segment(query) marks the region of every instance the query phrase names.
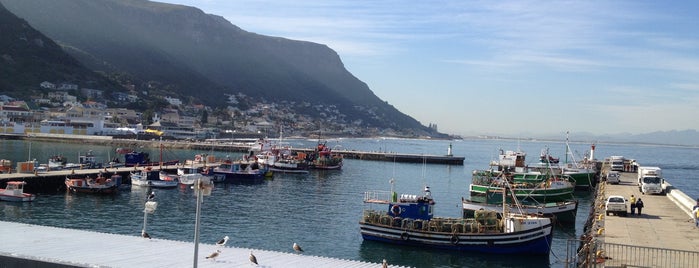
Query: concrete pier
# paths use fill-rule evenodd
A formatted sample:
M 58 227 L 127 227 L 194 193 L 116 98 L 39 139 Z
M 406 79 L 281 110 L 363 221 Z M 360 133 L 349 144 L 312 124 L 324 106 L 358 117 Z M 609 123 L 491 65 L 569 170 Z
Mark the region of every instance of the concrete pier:
M 147 239 L 136 235 L 131 236 L 17 223 L 0 221 L 4 231 L 0 233 L 0 241 L 3 241 L 0 250 L 0 267 L 14 268 L 33 267 L 40 268 L 93 267 L 193 267 L 194 259 L 194 242 L 189 242 L 158 239 Z M 213 244 L 200 243 L 197 259 L 197 267 L 376 267 L 381 267 L 380 260 L 375 263 L 315 256 L 307 251 L 302 254 L 294 253 L 289 244 L 289 252 L 278 252 L 265 250 L 231 247 L 219 247 Z M 252 264 L 248 257 L 251 251 L 256 257 L 259 265 Z M 214 259 L 205 258 L 217 250 L 221 250 L 219 256 Z
M 696 201 L 673 187 L 668 182 L 662 186 L 667 193 L 658 195 L 642 194 L 638 189 L 636 173 L 622 173 L 620 184 L 610 184 L 600 183 L 594 205 L 590 229 L 587 235 L 587 246 L 595 245 L 597 250 L 591 250 L 592 262 L 602 267 L 638 267 L 637 262 L 652 262 L 641 266 L 645 267 L 661 267 L 665 266 L 684 267 L 689 263 L 695 265 L 699 258 L 699 228 L 695 227 L 690 211 Z M 607 196 L 618 195 L 625 197 L 628 201 L 632 195 L 643 200 L 644 204 L 641 214 L 631 214 L 627 203 L 627 208 L 629 212 L 627 216 L 607 216 L 605 212 L 605 203 Z M 630 248 L 623 251 L 610 252 L 609 247 L 621 247 L 619 245 Z M 650 257 L 650 252 L 659 253 Z

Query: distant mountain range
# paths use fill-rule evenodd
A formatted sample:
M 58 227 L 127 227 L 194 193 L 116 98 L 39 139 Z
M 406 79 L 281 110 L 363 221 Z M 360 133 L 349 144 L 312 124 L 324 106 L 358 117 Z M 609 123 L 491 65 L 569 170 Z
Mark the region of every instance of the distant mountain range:
M 571 133 L 571 141 L 597 143 L 628 143 L 645 144 L 666 145 L 689 146 L 699 146 L 699 132 L 693 129 L 683 130 L 659 131 L 640 134 L 623 133 L 613 134 L 604 134 L 600 135 L 587 132 L 581 132 Z M 481 138 L 496 138 L 519 139 L 553 140 L 560 141 L 565 140 L 565 134 L 533 134 L 522 134 L 517 137 L 505 135 L 477 135 Z
M 388 129 L 417 136 L 445 136 L 422 124 L 376 96 L 367 85 L 346 70 L 337 53 L 325 45 L 250 33 L 232 24 L 220 16 L 206 14 L 197 8 L 142 0 L 0 0 L 7 9 L 53 40 L 85 66 L 123 84 L 133 83 L 141 90 L 159 89 L 181 98 L 190 99 L 215 107 L 226 107 L 227 95 L 242 93 L 248 96 L 271 102 L 285 101 L 299 103 L 299 113 L 309 112 L 311 117 L 319 117 L 324 115 L 302 108 L 320 104 L 330 105 L 341 111 L 347 124 Z

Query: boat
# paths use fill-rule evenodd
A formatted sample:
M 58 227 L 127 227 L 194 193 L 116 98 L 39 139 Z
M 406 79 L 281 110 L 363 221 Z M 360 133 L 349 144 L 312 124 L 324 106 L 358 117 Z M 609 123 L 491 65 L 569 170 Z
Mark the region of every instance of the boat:
M 60 170 L 64 169 L 66 163 L 66 159 L 63 156 L 59 155 L 53 155 L 55 156 L 51 156 L 48 160 L 47 170 L 49 171 Z
M 214 182 L 225 182 L 229 183 L 243 181 L 255 181 L 262 180 L 266 177 L 270 177 L 272 173 L 266 165 L 259 164 L 258 162 L 254 160 L 240 160 L 236 161 L 228 160 L 223 161 L 220 165 L 212 169 L 213 173 Z
M 309 166 L 311 169 L 332 170 L 338 170 L 342 168 L 343 164 L 343 157 L 341 154 L 333 153 L 331 148 L 327 147 L 325 143 L 318 143 L 317 147 L 316 147 L 314 152 L 309 157 L 310 162 Z
M 75 177 L 66 177 L 65 184 L 69 192 L 78 193 L 105 194 L 113 194 L 117 193 L 122 180 L 121 176 L 117 174 L 112 175 L 108 178 L 103 175 L 101 172 L 96 178 L 92 178 L 88 176 L 83 178 Z
M 29 202 L 35 200 L 36 195 L 28 193 L 24 193 L 24 185 L 27 183 L 23 181 L 8 181 L 5 189 L 0 189 L 0 200 L 4 201 L 17 202 Z
M 6 173 L 8 174 L 12 172 L 12 161 L 7 159 L 0 159 L 0 174 L 4 174 Z
M 177 172 L 177 178 L 179 183 L 185 185 L 192 185 L 197 181 L 202 178 L 205 177 L 204 171 L 200 172 L 198 168 L 194 167 L 178 167 Z
M 402 245 L 493 254 L 534 254 L 546 256 L 550 253 L 553 231 L 552 218 L 535 215 L 512 213 L 508 211 L 508 206 L 504 206 L 500 220 L 494 211 L 477 211 L 473 217 L 451 218 L 434 217 L 433 212 L 435 204 L 430 192 L 429 187 L 425 187 L 424 194 L 420 195 L 401 194 L 399 197 L 395 191 L 372 191 L 364 193 L 364 204 L 371 207 L 364 210 L 362 218 L 359 222 L 361 234 L 364 240 L 370 240 Z
M 146 168 L 146 169 L 136 172 L 130 172 L 130 177 L 132 186 L 139 186 L 157 188 L 173 188 L 177 187 L 179 183 L 176 181 L 157 180 L 153 180 L 149 179 L 150 169 Z
M 564 223 L 575 223 L 578 205 L 578 201 L 573 200 L 569 201 L 542 203 L 521 204 L 518 206 L 509 202 L 507 204 L 510 208 L 510 210 L 517 211 L 523 214 L 529 214 L 540 215 L 553 218 L 555 222 Z M 472 199 L 462 199 L 462 205 L 464 217 L 473 217 L 477 211 L 485 210 L 492 211 L 502 211 L 502 202 L 496 203 L 491 203 L 484 201 L 476 201 Z
M 81 166 L 82 168 L 93 169 L 98 168 L 102 168 L 103 164 L 99 162 L 92 150 L 87 151 L 84 155 L 79 153 L 78 156 L 78 162 Z
M 472 182 L 469 187 L 471 196 L 485 196 L 491 199 L 499 199 L 505 185 L 510 185 L 512 191 L 517 199 L 532 199 L 541 202 L 554 202 L 565 201 L 573 199 L 575 184 L 568 175 L 547 173 L 535 171 L 520 173 L 508 173 L 486 170 L 488 171 L 473 170 Z

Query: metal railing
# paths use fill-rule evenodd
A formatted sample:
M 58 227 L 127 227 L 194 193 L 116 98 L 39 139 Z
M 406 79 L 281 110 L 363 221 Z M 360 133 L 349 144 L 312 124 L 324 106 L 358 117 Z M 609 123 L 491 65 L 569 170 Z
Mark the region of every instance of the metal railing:
M 691 251 L 670 249 L 607 243 L 597 240 L 585 243 L 580 240 L 574 239 L 568 241 L 567 246 L 566 267 L 697 267 L 699 264 L 699 252 Z

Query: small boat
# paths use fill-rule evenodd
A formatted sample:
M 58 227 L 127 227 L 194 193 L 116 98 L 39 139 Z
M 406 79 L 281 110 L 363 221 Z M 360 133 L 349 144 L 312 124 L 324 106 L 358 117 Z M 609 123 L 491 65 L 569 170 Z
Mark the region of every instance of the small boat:
M 533 215 L 510 213 L 507 206 L 503 207 L 502 215 L 499 220 L 494 211 L 484 211 L 475 213 L 474 217 L 450 218 L 441 218 L 432 216 L 435 203 L 427 186 L 422 196 L 417 195 L 403 194 L 399 196 L 394 192 L 381 191 L 365 192 L 364 203 L 370 206 L 378 206 L 379 209 L 370 208 L 364 210 L 362 218 L 359 223 L 361 235 L 364 239 L 403 245 L 462 251 L 466 251 L 495 254 L 533 254 L 548 256 L 550 252 L 553 232 L 552 218 Z
M 343 162 L 343 157 L 341 154 L 333 153 L 331 148 L 327 147 L 325 143 L 319 143 L 315 150 L 315 152 L 309 156 L 310 165 L 309 163 L 310 169 L 333 170 L 338 170 L 342 168 Z
M 185 185 L 192 185 L 198 180 L 201 178 L 205 177 L 204 173 L 199 171 L 199 169 L 195 167 L 191 167 L 187 168 L 183 167 L 179 167 L 177 170 L 177 178 L 179 183 Z
M 48 171 L 60 170 L 64 169 L 66 163 L 66 159 L 63 156 L 59 155 L 53 155 L 55 156 L 51 156 L 48 160 Z
M 175 174 L 171 174 L 164 171 L 161 171 L 157 174 L 159 174 L 159 180 L 164 181 L 173 181 L 178 182 L 179 180 L 179 176 Z
M 130 174 L 131 182 L 132 186 L 140 186 L 158 188 L 173 188 L 177 187 L 179 183 L 176 181 L 168 181 L 157 179 L 149 180 L 150 169 L 145 169 L 138 172 L 131 172 Z
M 12 161 L 7 159 L 0 159 L 0 174 L 9 173 L 7 174 L 11 173 L 12 169 Z
M 104 177 L 101 172 L 96 178 L 90 178 L 89 176 L 84 178 L 70 177 L 66 177 L 65 184 L 68 190 L 69 191 L 75 193 L 108 194 L 113 194 L 117 193 L 122 179 L 120 175 L 116 174 L 113 175 L 108 178 Z
M 507 203 L 511 210 L 524 214 L 540 215 L 553 218 L 555 222 L 566 223 L 575 223 L 577 212 L 578 202 L 574 200 L 572 201 L 553 202 L 534 204 L 520 204 L 520 206 L 511 203 Z M 464 217 L 473 217 L 477 211 L 485 210 L 492 211 L 502 211 L 502 203 L 494 203 L 482 202 L 466 199 L 462 199 L 462 204 Z
M 5 189 L 0 189 L 0 200 L 4 201 L 17 202 L 28 202 L 33 201 L 36 197 L 36 195 L 28 193 L 24 193 L 24 185 L 27 183 L 23 181 L 8 181 Z
M 263 165 L 253 160 L 240 160 L 236 161 L 226 160 L 213 169 L 213 175 L 214 181 L 231 183 L 243 181 L 255 181 L 262 180 L 266 177 L 271 176 L 271 172 L 266 165 Z

